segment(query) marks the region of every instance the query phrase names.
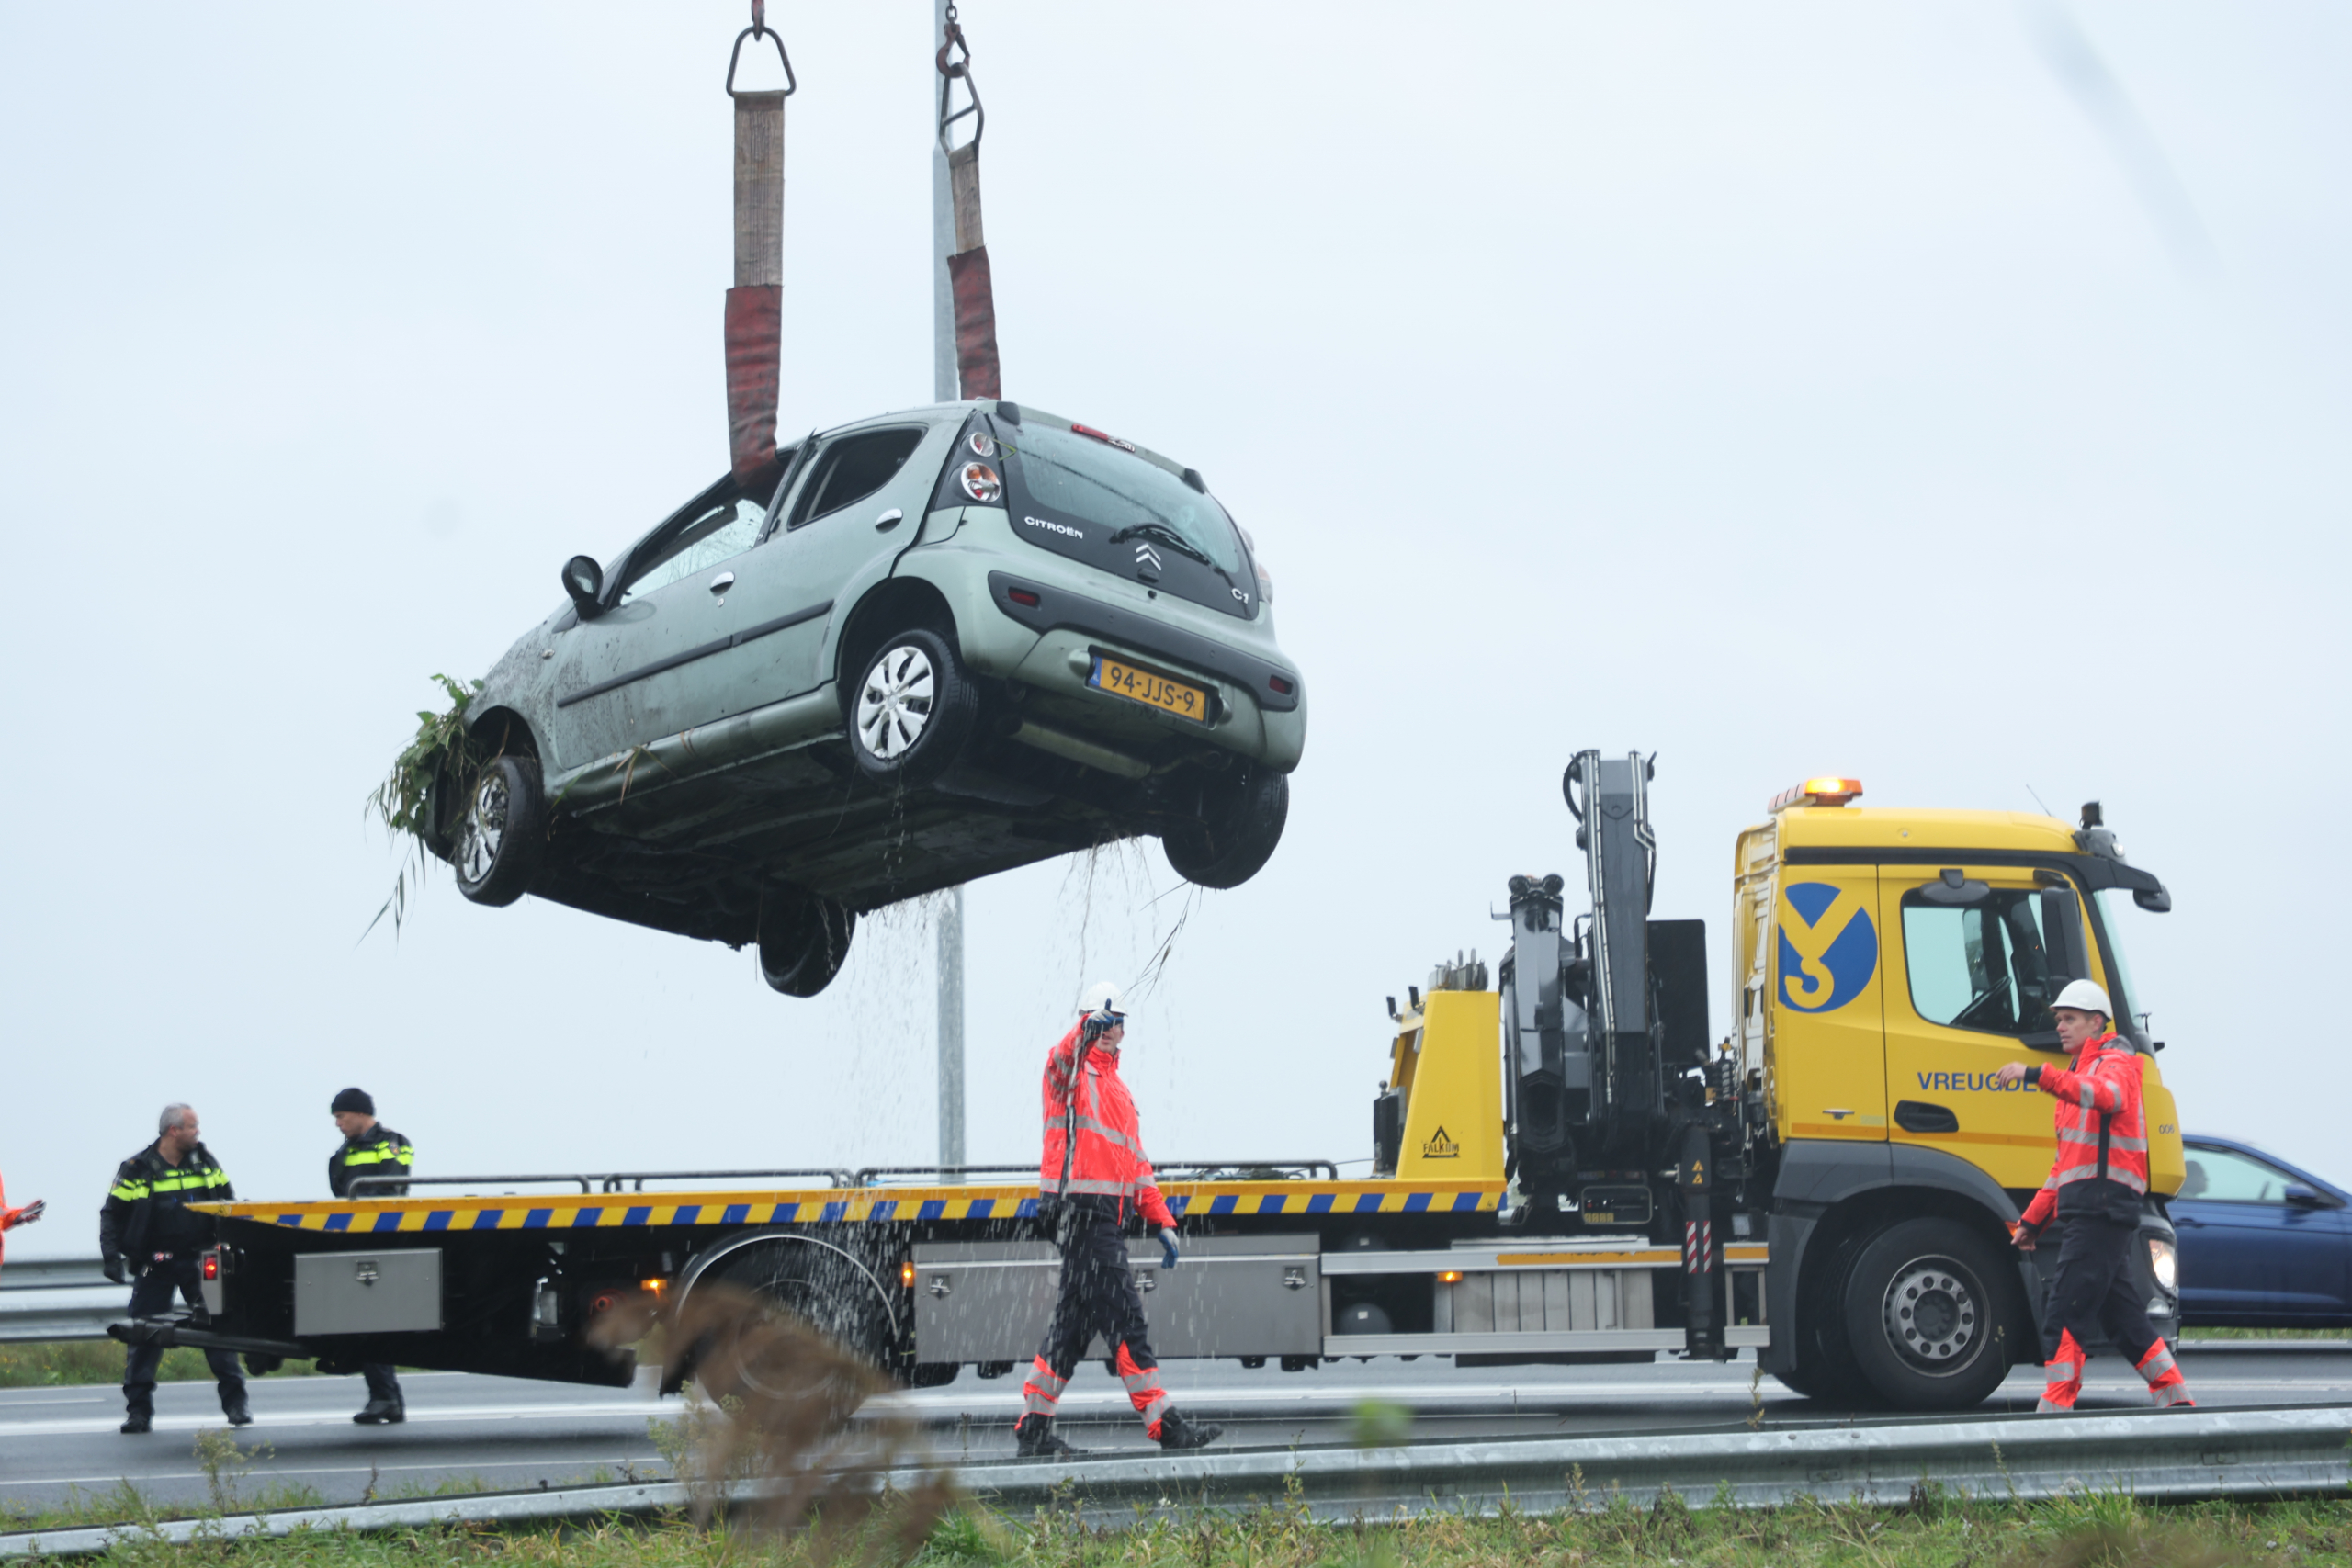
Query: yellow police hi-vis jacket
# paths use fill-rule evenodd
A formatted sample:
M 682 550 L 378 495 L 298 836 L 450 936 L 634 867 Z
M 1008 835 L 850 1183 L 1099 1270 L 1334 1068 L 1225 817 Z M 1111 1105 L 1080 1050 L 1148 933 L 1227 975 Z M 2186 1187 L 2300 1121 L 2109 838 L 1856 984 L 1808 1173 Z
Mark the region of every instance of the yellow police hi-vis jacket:
M 328 1178 L 332 1194 L 338 1199 L 349 1196 L 351 1181 L 362 1177 L 405 1176 L 411 1173 L 414 1151 L 406 1138 L 379 1122 L 356 1138 L 346 1138 L 328 1161 Z M 405 1196 L 405 1185 L 370 1187 L 361 1197 Z

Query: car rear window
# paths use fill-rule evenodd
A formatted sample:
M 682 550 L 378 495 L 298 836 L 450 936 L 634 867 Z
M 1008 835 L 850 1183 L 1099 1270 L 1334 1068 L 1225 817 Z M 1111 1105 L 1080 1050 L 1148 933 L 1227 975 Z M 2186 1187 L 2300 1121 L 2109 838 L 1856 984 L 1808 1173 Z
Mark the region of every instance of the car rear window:
M 1238 581 L 1244 570 L 1244 558 L 1232 525 L 1218 502 L 1156 463 L 1103 438 L 1035 419 L 1002 434 L 1000 438 L 1019 462 L 1018 477 L 1030 500 L 1063 519 L 1099 525 L 1113 538 L 1125 529 L 1146 529 L 1155 525 L 1174 534 Z

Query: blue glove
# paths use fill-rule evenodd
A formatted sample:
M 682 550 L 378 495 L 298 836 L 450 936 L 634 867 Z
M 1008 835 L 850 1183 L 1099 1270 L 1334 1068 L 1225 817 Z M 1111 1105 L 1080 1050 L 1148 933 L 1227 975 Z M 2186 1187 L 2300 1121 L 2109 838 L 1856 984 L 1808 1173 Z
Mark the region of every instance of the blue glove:
M 1172 1270 L 1179 1264 L 1180 1253 L 1172 1232 L 1163 1230 L 1158 1238 L 1163 1250 L 1163 1267 Z

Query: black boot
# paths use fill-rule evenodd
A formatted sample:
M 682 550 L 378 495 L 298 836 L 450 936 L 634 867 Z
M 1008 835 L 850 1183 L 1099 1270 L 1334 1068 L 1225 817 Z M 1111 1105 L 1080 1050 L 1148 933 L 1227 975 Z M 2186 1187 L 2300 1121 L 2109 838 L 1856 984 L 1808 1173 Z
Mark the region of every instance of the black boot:
M 225 1418 L 232 1427 L 240 1427 L 250 1425 L 254 1421 L 243 1389 L 240 1386 L 232 1391 L 224 1390 L 221 1394 L 221 1403 Z
M 371 1398 L 353 1418 L 355 1423 L 363 1425 L 399 1424 L 404 1421 L 404 1404 L 399 1399 Z
M 129 1411 L 119 1429 L 121 1433 L 128 1435 L 143 1435 L 152 1432 L 153 1416 L 152 1410 L 133 1408 Z
M 1018 1457 L 1024 1458 L 1069 1456 L 1080 1452 L 1053 1432 L 1051 1416 L 1031 1414 L 1023 1416 L 1014 1427 Z
M 1207 1446 L 1223 1435 L 1223 1427 L 1211 1423 L 1194 1424 L 1187 1421 L 1177 1410 L 1170 1408 L 1161 1418 L 1157 1440 L 1163 1449 L 1170 1451 L 1197 1449 Z

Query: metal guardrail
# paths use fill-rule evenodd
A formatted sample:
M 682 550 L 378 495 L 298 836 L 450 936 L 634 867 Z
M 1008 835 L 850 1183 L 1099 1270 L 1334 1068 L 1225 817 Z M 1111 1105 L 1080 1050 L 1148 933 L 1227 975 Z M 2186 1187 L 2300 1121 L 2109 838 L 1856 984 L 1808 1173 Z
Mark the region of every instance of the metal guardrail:
M 1428 1510 L 1492 1512 L 1505 1502 L 1528 1513 L 1604 1506 L 1617 1498 L 1645 1507 L 1668 1486 L 1691 1506 L 1779 1506 L 1806 1497 L 1868 1506 L 1905 1505 L 1923 1484 L 1996 1501 L 2042 1499 L 2091 1490 L 2122 1491 L 2147 1501 L 2262 1495 L 2340 1494 L 2352 1480 L 2352 1406 L 1999 1418 L 1981 1421 L 1622 1438 L 1511 1440 L 1378 1449 L 1270 1450 L 967 1465 L 953 1475 L 965 1495 L 1007 1512 L 1051 1506 L 1109 1521 L 1131 1521 L 1142 1510 L 1229 1508 L 1283 1499 L 1294 1483 L 1307 1510 L 1327 1520 L 1383 1519 Z M 126 1536 L 181 1541 L 204 1534 L 279 1537 L 304 1529 L 411 1529 L 444 1523 L 509 1523 L 683 1507 L 688 1490 L 678 1483 L 639 1483 L 241 1515 L 144 1526 L 0 1534 L 0 1558 L 96 1553 Z M 876 1475 L 877 1483 L 908 1490 L 939 1472 L 909 1468 Z
M 0 1343 L 105 1339 L 107 1324 L 127 1314 L 129 1288 L 107 1280 L 96 1258 L 84 1259 L 38 1259 L 8 1262 L 0 1269 Z

